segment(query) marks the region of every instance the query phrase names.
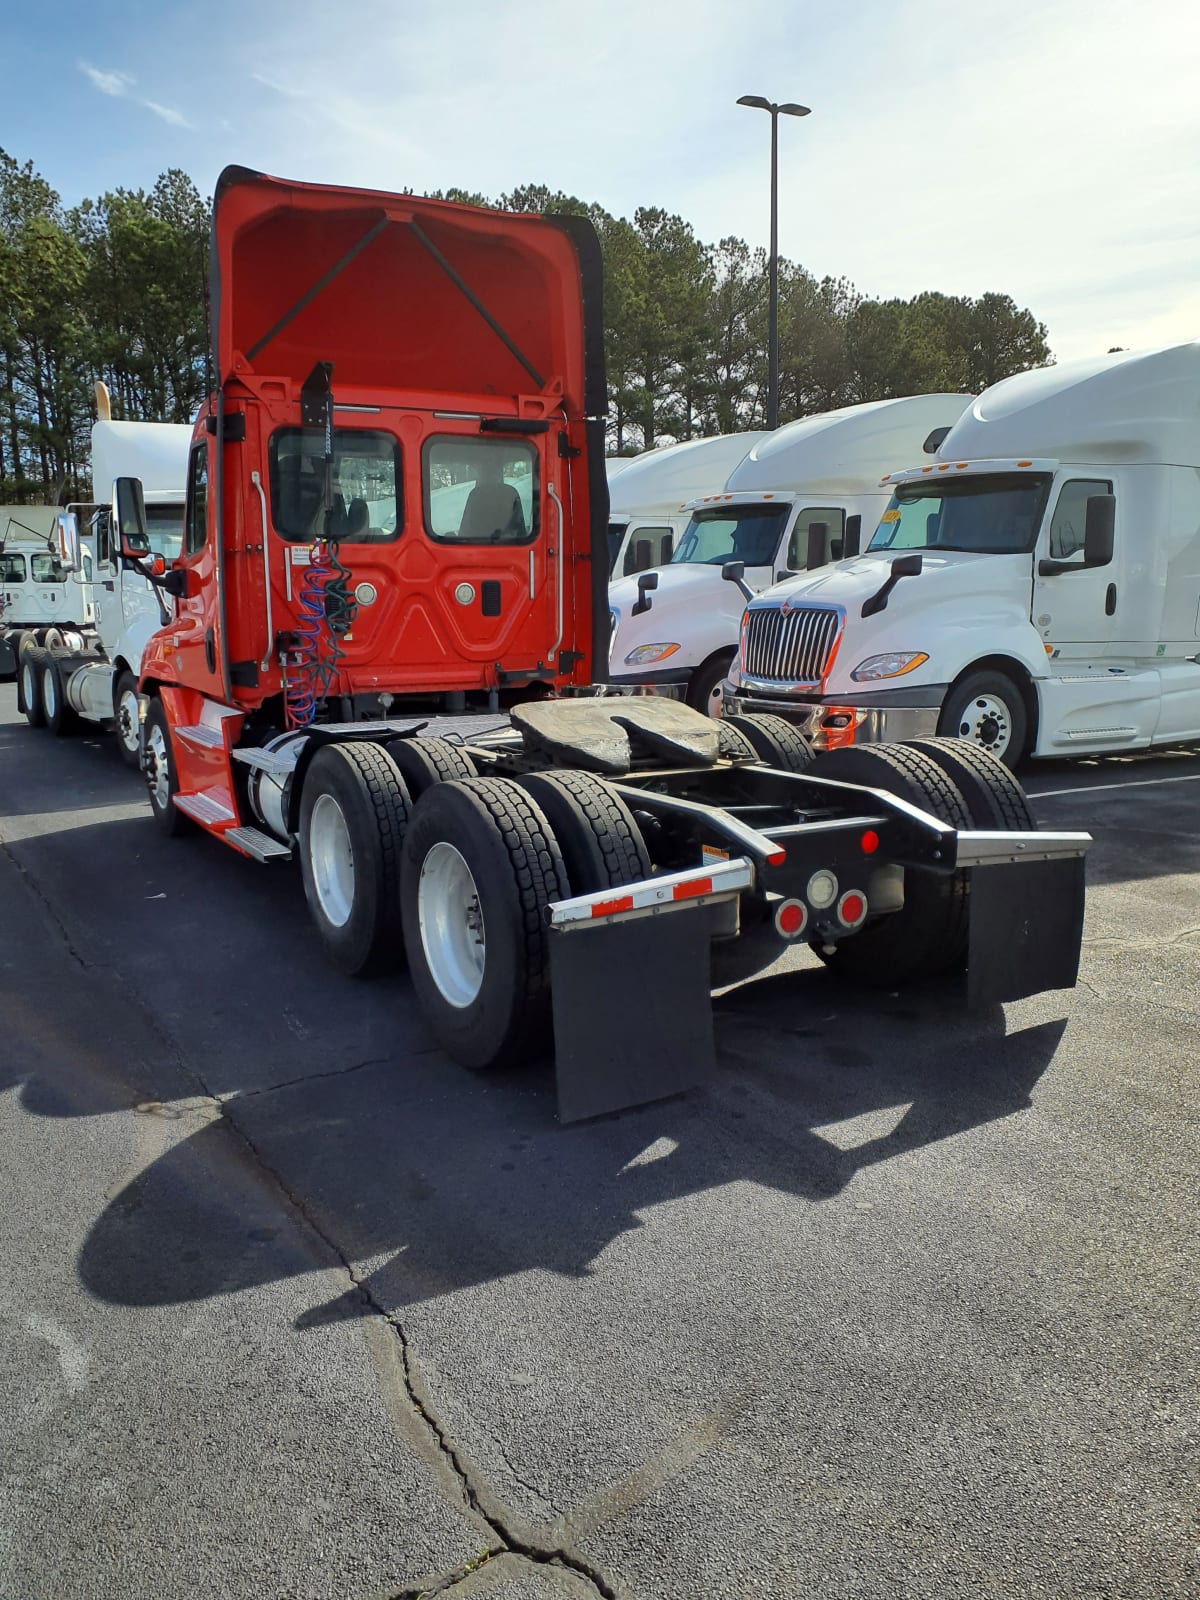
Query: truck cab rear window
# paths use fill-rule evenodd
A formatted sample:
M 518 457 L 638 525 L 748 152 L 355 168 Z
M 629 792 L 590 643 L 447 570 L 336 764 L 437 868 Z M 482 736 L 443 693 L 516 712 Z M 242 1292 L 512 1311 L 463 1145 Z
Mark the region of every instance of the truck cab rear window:
M 379 431 L 339 428 L 333 434 L 331 537 L 349 544 L 384 543 L 396 539 L 402 531 L 401 470 L 400 444 L 392 435 Z M 270 480 L 273 523 L 278 533 L 287 541 L 307 543 L 322 535 L 324 528 L 324 448 L 321 430 L 292 428 L 277 431 L 270 441 Z
M 27 573 L 25 557 L 21 554 L 13 552 L 0 555 L 0 583 L 19 583 L 25 581 Z
M 470 544 L 520 544 L 532 541 L 538 532 L 538 495 L 536 451 L 524 442 L 461 436 L 441 436 L 426 441 L 423 453 L 423 487 L 425 527 L 434 540 Z

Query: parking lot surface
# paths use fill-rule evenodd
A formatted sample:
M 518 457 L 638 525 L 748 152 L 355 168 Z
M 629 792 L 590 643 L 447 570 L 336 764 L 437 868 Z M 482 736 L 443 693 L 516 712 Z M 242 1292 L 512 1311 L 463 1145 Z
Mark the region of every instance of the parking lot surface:
M 1079 988 L 969 1014 L 949 987 L 883 996 L 841 989 L 806 953 L 716 1001 L 720 1072 L 712 1091 L 561 1129 L 547 1067 L 472 1077 L 432 1047 L 403 976 L 367 984 L 341 978 L 321 962 L 294 870 L 255 866 L 203 837 L 167 841 L 153 827 L 140 781 L 94 733 L 57 741 L 27 728 L 1 685 L 0 721 L 0 1595 L 16 1600 L 147 1600 L 178 1596 L 355 1600 L 437 1593 L 495 1597 L 1037 1597 L 1140 1600 L 1200 1593 L 1197 1553 L 1200 922 L 1200 758 L 1186 754 L 1038 766 L 1025 774 L 1042 825 L 1093 831 L 1083 969 Z M 637 1027 L 637 993 L 610 997 Z

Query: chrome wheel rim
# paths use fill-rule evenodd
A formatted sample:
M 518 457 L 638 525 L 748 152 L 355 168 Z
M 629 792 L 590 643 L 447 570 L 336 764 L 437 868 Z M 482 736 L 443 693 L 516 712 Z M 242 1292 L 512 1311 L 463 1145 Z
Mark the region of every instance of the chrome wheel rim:
M 418 887 L 418 917 L 421 940 L 428 969 L 441 995 L 452 1006 L 461 1010 L 475 1001 L 481 990 L 486 960 L 485 925 L 478 892 L 470 867 L 459 851 L 447 841 L 436 842 L 423 861 Z
M 136 753 L 139 746 L 139 723 L 137 695 L 135 691 L 126 689 L 119 698 L 117 712 L 117 726 L 118 736 L 125 749 L 131 753 Z
M 342 927 L 348 922 L 353 908 L 355 879 L 354 858 L 348 827 L 343 812 L 335 799 L 327 793 L 317 797 L 309 822 L 308 851 L 310 870 L 319 906 L 327 921 L 334 926 Z
M 33 710 L 36 704 L 36 680 L 32 665 L 27 660 L 22 667 L 22 693 L 26 709 Z
M 157 809 L 165 813 L 170 803 L 169 782 L 169 758 L 164 731 L 156 724 L 149 731 L 147 738 L 146 765 L 146 776 L 152 799 Z
M 723 679 L 719 679 L 712 687 L 709 694 L 706 712 L 709 717 L 719 720 L 723 715 Z
M 42 686 L 42 694 L 43 706 L 47 720 L 53 721 L 57 713 L 57 692 L 58 686 L 55 672 L 50 668 L 46 668 L 43 673 Z
M 964 708 L 959 720 L 958 736 L 980 745 L 999 758 L 1007 751 L 1012 738 L 1011 712 L 1007 704 L 996 695 L 985 694 L 974 697 Z

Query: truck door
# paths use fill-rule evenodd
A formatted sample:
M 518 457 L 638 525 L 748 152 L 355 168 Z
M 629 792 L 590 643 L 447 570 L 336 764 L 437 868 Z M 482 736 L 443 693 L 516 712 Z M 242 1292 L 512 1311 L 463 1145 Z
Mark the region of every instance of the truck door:
M 1112 481 L 1079 477 L 1061 482 L 1035 556 L 1032 619 L 1046 645 L 1055 647 L 1068 659 L 1082 659 L 1102 652 L 1115 631 L 1112 619 L 1116 608 L 1118 563 L 1116 556 L 1110 566 L 1091 568 L 1084 567 L 1084 536 L 1087 502 L 1090 496 L 1112 493 Z M 1042 577 L 1037 571 L 1042 557 L 1053 561 L 1070 563 L 1078 569 Z M 1119 553 L 1121 537 L 1121 516 L 1118 502 L 1115 541 Z
M 0 552 L 0 620 L 24 621 L 28 603 L 26 599 L 28 573 L 26 554 L 19 552 Z

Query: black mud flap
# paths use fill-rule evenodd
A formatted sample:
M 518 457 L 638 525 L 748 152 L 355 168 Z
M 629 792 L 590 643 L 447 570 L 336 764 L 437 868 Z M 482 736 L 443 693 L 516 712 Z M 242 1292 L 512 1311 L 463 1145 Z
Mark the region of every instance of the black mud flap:
M 971 868 L 967 999 L 972 1006 L 1014 1000 L 1047 990 L 1073 987 L 1078 976 L 1084 915 L 1084 859 L 1082 855 L 1046 861 L 1024 861 Z
M 666 914 L 565 931 L 551 930 L 550 946 L 559 1121 L 567 1123 L 662 1099 L 707 1084 L 716 1066 L 710 986 L 710 918 L 705 908 L 685 906 Z

